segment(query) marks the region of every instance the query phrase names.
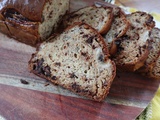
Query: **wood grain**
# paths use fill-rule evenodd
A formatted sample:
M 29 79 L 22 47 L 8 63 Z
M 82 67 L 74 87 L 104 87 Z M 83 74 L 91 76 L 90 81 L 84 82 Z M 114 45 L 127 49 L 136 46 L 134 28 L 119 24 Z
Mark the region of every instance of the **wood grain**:
M 36 91 L 29 90 L 21 88 L 13 87 L 4 85 L 0 85 L 1 96 L 0 97 L 0 114 L 7 120 L 76 120 L 95 120 L 93 119 L 100 120 L 114 120 L 119 119 L 125 120 L 130 120 L 135 117 L 135 114 L 138 114 L 141 110 L 140 108 L 124 106 L 123 105 L 119 105 L 109 104 L 105 102 L 100 103 L 87 100 L 64 96 L 48 93 Z M 119 118 L 121 115 L 120 119 Z
M 62 92 L 56 95 L 54 91 L 47 91 L 46 89 L 45 82 L 43 82 L 40 89 L 34 88 L 36 82 L 45 81 L 45 80 L 38 77 L 32 74 L 28 71 L 27 63 L 31 56 L 31 54 L 25 53 L 21 51 L 8 50 L 4 48 L 0 48 L 0 74 L 7 75 L 11 78 L 14 76 L 19 80 L 19 84 L 22 84 L 20 80 L 22 76 L 22 78 L 29 82 L 30 85 L 33 80 L 34 84 L 30 87 L 25 87 L 26 89 L 22 86 L 13 87 L 13 81 L 9 85 L 5 85 L 7 83 L 1 83 L 0 86 L 1 95 L 0 96 L 0 114 L 8 120 L 22 120 L 33 119 L 31 120 L 44 119 L 69 119 L 73 118 L 80 119 L 89 119 L 95 118 L 100 120 L 103 119 L 108 119 L 112 120 L 119 119 L 119 117 L 124 120 L 135 118 L 148 104 L 153 97 L 155 92 L 158 87 L 159 81 L 152 80 L 144 77 L 137 74 L 129 73 L 118 73 L 116 78 L 113 83 L 108 96 L 104 103 L 99 103 L 84 99 L 78 96 L 71 97 L 70 93 L 61 94 Z M 50 87 L 58 87 L 51 84 Z M 72 114 L 73 111 L 76 111 L 76 113 Z M 61 91 L 62 88 L 57 90 Z M 28 84 L 24 86 L 29 86 Z M 33 89 L 35 90 L 29 90 Z
M 0 35 L 0 97 L 0 118 L 4 117 L 3 118 L 7 120 L 75 120 L 73 119 L 80 120 L 128 120 L 135 119 L 142 111 L 146 107 L 153 97 L 158 87 L 160 82 L 155 80 L 149 79 L 145 77 L 135 73 L 118 73 L 111 87 L 110 92 L 108 96 L 105 101 L 100 103 L 92 101 L 74 94 L 60 87 L 53 85 L 45 80 L 36 76 L 28 71 L 28 62 L 30 58 L 32 53 L 35 52 L 35 48 L 25 45 L 7 37 L 1 34 Z M 87 0 L 71 0 L 71 6 L 73 11 L 81 7 L 94 4 L 94 0 L 85 1 Z M 21 81 L 23 80 L 27 82 L 27 84 Z

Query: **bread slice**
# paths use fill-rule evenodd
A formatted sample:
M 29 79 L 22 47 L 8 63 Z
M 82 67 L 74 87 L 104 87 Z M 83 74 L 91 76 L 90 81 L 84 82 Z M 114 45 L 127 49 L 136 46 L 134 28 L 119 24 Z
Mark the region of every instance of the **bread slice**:
M 82 8 L 77 11 L 71 13 L 65 16 L 63 24 L 65 27 L 68 26 L 72 25 L 77 22 L 81 22 L 85 23 L 89 25 L 95 29 L 100 33 L 103 34 L 107 32 L 110 28 L 113 16 L 112 8 L 110 7 L 101 7 L 91 6 L 87 6 L 89 7 Z
M 42 43 L 35 54 L 34 53 L 29 63 L 29 67 L 30 71 L 40 76 L 49 80 L 53 83 L 59 85 L 80 95 L 85 96 L 89 98 L 97 101 L 101 101 L 105 98 L 109 91 L 112 82 L 114 78 L 116 73 L 115 74 L 116 68 L 114 62 L 107 57 L 109 56 L 107 47 L 101 35 L 95 30 L 86 24 L 82 23 L 79 23 L 67 29 L 61 34 L 51 38 L 46 42 Z
M 30 45 L 34 46 L 39 42 L 45 40 L 51 35 L 52 31 L 56 30 L 58 26 L 60 21 L 62 20 L 62 16 L 64 16 L 69 9 L 69 0 L 37 0 L 30 0 L 26 2 L 26 0 L 20 0 L 16 1 L 10 0 L 6 0 L 2 2 L 0 2 L 0 26 L 1 26 L 0 30 L 3 34 L 4 33 L 10 37 L 14 38 L 19 41 Z
M 138 72 L 142 72 L 140 73 L 147 75 L 145 74 L 150 74 L 151 70 L 152 71 L 154 64 L 155 66 L 156 61 L 159 56 L 160 52 L 160 29 L 158 28 L 153 28 L 151 32 L 151 40 L 149 42 L 149 48 L 150 46 L 149 54 L 146 61 L 145 62 L 144 66 L 139 69 Z
M 144 65 L 145 60 L 146 60 L 149 53 L 148 46 L 148 42 L 150 39 L 150 33 L 152 29 L 155 25 L 155 21 L 154 23 L 153 18 L 151 15 L 144 12 L 142 12 L 138 11 L 131 14 L 127 15 L 127 19 L 129 20 L 131 24 L 128 31 L 127 30 L 126 34 L 119 38 L 116 42 L 118 46 L 118 50 L 115 56 L 114 57 L 115 62 L 117 66 L 120 70 L 130 71 L 134 71 L 138 69 Z
M 159 59 L 157 59 L 155 64 L 152 69 L 152 70 L 149 75 L 149 77 L 151 77 L 155 79 L 160 80 L 160 53 L 158 58 Z
M 125 13 L 120 9 L 122 8 L 116 7 L 112 9 L 114 10 L 113 11 L 114 15 L 112 24 L 110 29 L 107 33 L 107 34 L 104 35 L 105 42 L 108 44 L 109 50 L 111 55 L 115 54 L 117 49 L 115 43 L 115 42 L 117 39 L 118 38 L 122 36 L 126 33 L 128 29 L 130 24 L 129 23 L 129 22 L 126 17 Z

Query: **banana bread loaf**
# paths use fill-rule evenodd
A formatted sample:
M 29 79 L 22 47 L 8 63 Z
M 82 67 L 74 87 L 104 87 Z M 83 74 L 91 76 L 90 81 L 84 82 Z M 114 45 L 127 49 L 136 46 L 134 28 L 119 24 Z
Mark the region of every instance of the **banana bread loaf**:
M 42 41 L 49 37 L 51 34 L 52 30 L 54 31 L 57 27 L 63 15 L 68 11 L 69 7 L 69 0 L 1 0 L 0 3 L 0 31 L 5 34 L 18 40 L 21 42 L 34 46 L 37 42 Z

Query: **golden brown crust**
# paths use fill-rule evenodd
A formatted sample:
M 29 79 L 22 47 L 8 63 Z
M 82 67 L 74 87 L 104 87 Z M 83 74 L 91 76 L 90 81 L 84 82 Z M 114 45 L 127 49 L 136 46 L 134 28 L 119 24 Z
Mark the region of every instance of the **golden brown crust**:
M 111 10 L 112 12 L 112 13 L 109 17 L 108 19 L 109 19 L 105 24 L 103 29 L 100 31 L 99 32 L 100 34 L 104 34 L 108 32 L 110 29 L 112 22 L 114 16 L 113 15 L 113 11 Z M 106 8 L 108 9 L 112 9 L 113 8 L 107 7 Z
M 146 48 L 145 53 L 139 60 L 136 61 L 139 61 L 134 63 L 128 64 L 122 64 L 124 65 L 117 64 L 117 69 L 120 71 L 127 71 L 134 72 L 144 65 L 145 61 L 146 60 L 149 53 L 148 48 L 147 50 Z M 131 52 L 131 54 L 132 54 L 132 53 Z
M 118 34 L 112 41 L 109 45 L 109 52 L 111 56 L 115 55 L 117 51 L 117 49 L 116 40 L 120 37 L 121 37 L 126 33 L 130 26 L 130 24 L 126 17 L 126 14 L 120 9 L 122 8 L 117 7 L 113 9 L 117 10 L 116 9 L 118 10 L 118 13 L 115 13 L 113 17 L 114 17 L 113 20 L 114 21 L 114 18 L 118 17 L 117 16 L 122 19 L 122 20 L 124 24 L 125 28 L 121 30 Z M 115 23 L 113 22 L 112 22 L 113 25 Z M 120 20 L 119 22 L 121 22 Z

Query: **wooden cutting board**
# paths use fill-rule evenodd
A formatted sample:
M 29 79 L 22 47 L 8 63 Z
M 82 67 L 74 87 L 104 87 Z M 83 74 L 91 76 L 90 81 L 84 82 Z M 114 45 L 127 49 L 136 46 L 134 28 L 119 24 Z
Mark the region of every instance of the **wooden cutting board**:
M 159 85 L 159 81 L 154 80 L 147 78 L 135 73 L 118 73 L 113 83 L 108 96 L 105 101 L 100 103 L 92 101 L 74 94 L 58 86 L 56 86 L 47 81 L 32 74 L 28 70 L 28 61 L 31 56 L 31 54 L 35 52 L 35 48 L 25 45 L 14 40 L 9 38 L 2 34 L 0 34 L 0 119 L 5 120 L 117 120 L 131 120 L 136 118 L 146 107 L 149 103 L 153 97 Z M 71 9 L 72 11 L 84 6 L 93 4 L 95 0 L 71 0 Z

